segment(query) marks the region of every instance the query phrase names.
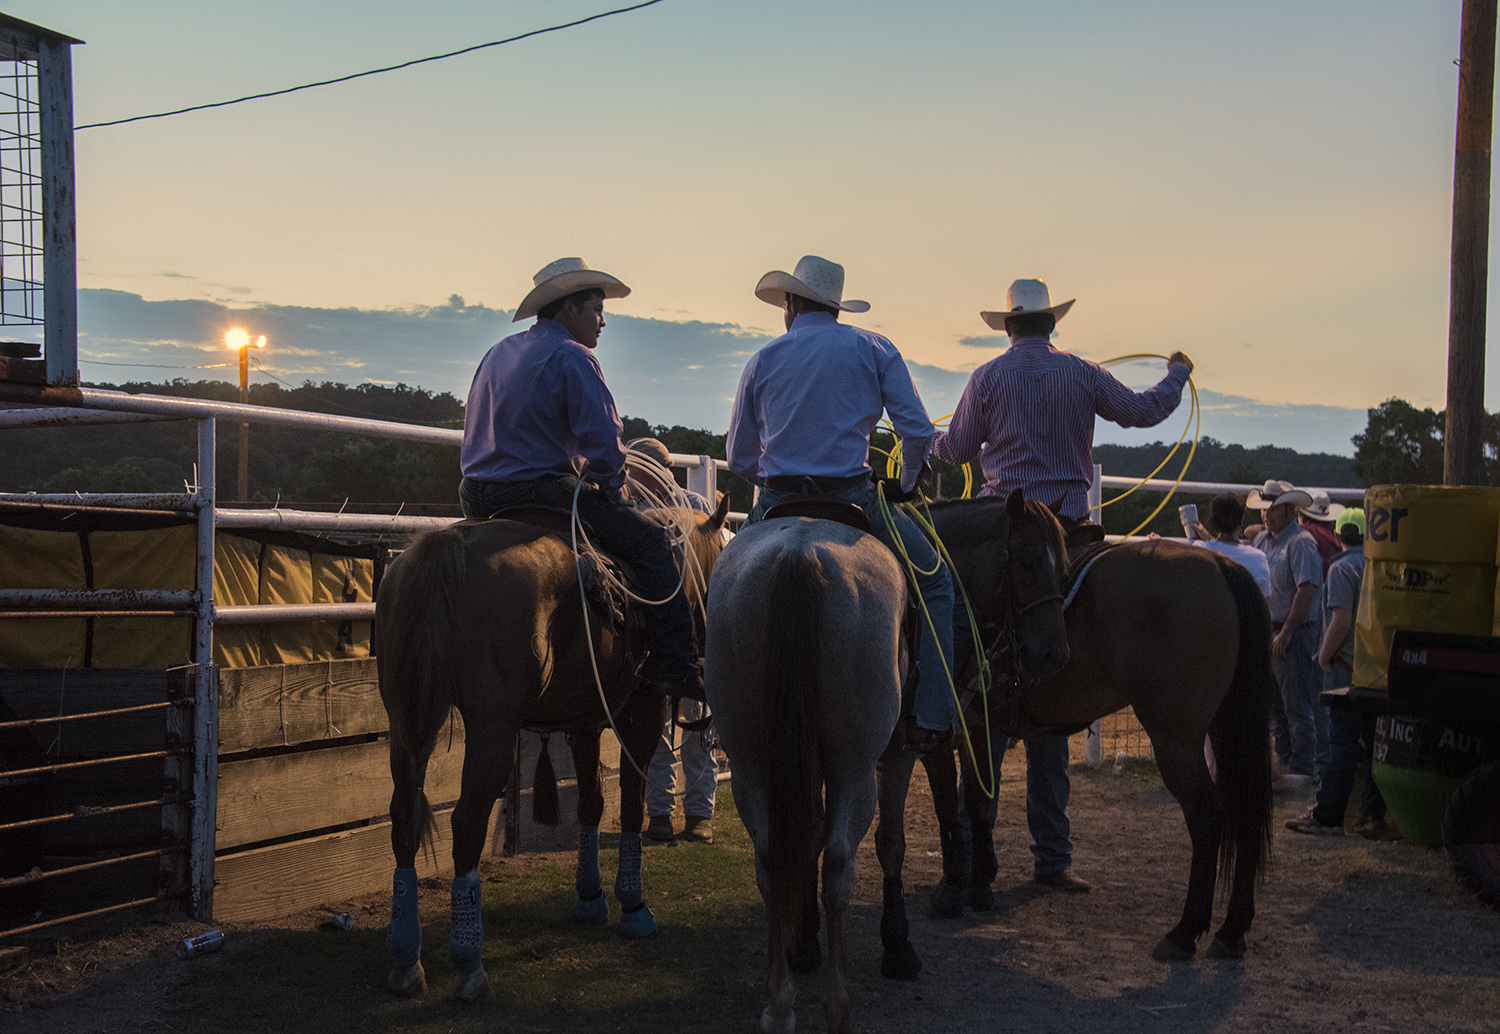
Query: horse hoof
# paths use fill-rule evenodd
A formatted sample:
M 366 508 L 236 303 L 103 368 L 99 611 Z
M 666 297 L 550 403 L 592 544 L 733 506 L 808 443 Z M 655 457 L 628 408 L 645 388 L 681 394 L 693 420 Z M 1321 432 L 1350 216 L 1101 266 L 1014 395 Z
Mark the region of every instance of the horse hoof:
M 1205 952 L 1205 957 L 1212 959 L 1233 960 L 1243 959 L 1246 949 L 1246 945 L 1243 937 L 1236 938 L 1233 942 L 1226 942 L 1216 937 L 1211 942 Z
M 591 900 L 576 899 L 574 904 L 573 915 L 575 922 L 591 925 L 598 925 L 606 922 L 609 915 L 609 905 L 602 893 Z
M 769 1005 L 763 1012 L 761 1017 L 760 1028 L 763 1034 L 794 1034 L 796 1024 L 794 1012 L 789 1010 L 783 1020 L 778 1023 Z
M 896 980 L 912 980 L 919 974 L 922 968 L 922 962 L 909 941 L 904 941 L 898 945 L 886 947 L 882 954 L 881 967 L 882 976 Z
M 975 883 L 965 888 L 963 894 L 963 903 L 970 911 L 985 912 L 992 910 L 994 906 L 994 893 L 990 885 Z
M 482 966 L 470 972 L 455 974 L 453 992 L 454 999 L 467 1002 L 472 1002 L 495 997 L 484 970 Z
M 788 967 L 793 974 L 803 975 L 813 973 L 821 967 L 823 960 L 822 950 L 817 938 L 813 936 L 797 944 L 792 951 L 787 952 L 787 961 Z
M 1189 961 L 1195 953 L 1195 946 L 1184 947 L 1167 937 L 1162 937 L 1151 953 L 1151 957 L 1155 960 L 1161 962 L 1182 962 Z
M 412 997 L 420 994 L 426 990 L 425 974 L 421 962 L 409 967 L 394 967 L 387 976 L 386 989 L 400 996 Z
M 959 918 L 964 911 L 963 893 L 957 886 L 945 879 L 937 884 L 929 898 L 930 908 L 933 915 L 943 918 Z
M 620 932 L 628 938 L 637 939 L 649 936 L 657 931 L 658 925 L 650 908 L 643 903 L 633 911 L 626 911 L 622 914 L 620 922 Z

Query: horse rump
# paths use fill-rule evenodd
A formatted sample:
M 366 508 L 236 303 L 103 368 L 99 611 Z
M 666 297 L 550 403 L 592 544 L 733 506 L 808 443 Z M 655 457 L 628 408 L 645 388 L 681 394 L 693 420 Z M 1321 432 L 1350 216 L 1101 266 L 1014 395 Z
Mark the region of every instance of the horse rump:
M 822 821 L 822 785 L 817 736 L 818 680 L 820 661 L 821 614 L 828 581 L 817 554 L 799 552 L 785 553 L 772 575 L 767 595 L 766 742 L 763 756 L 767 759 L 767 904 L 770 922 L 782 925 L 792 939 L 799 935 L 807 874 L 815 871 Z
M 461 622 L 460 591 L 465 575 L 465 539 L 461 529 L 454 527 L 428 533 L 398 557 L 382 581 L 377 597 L 375 628 L 379 689 L 389 719 L 391 771 L 394 785 L 391 808 L 394 842 L 416 835 L 422 846 L 431 852 L 436 825 L 423 788 L 427 764 L 437 736 L 455 701 L 455 679 L 453 637 Z M 398 858 L 403 854 L 401 842 L 396 844 Z M 406 844 L 415 853 L 416 842 Z

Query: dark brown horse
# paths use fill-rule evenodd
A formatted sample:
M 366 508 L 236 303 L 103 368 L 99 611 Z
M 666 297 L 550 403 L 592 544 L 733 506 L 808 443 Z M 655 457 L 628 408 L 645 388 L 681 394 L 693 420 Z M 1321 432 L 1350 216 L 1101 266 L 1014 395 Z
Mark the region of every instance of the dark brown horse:
M 1210 928 L 1217 877 L 1230 886 L 1226 915 L 1209 948 L 1210 956 L 1238 958 L 1245 952 L 1245 935 L 1253 919 L 1255 886 L 1269 854 L 1271 809 L 1268 716 L 1271 629 L 1265 602 L 1251 575 L 1241 566 L 1212 551 L 1165 541 L 1137 541 L 1108 550 L 1094 562 L 1066 613 L 1070 660 L 1060 673 L 1040 681 L 1023 679 L 1021 700 L 1010 706 L 995 698 L 991 721 L 1009 735 L 1078 731 L 1097 719 L 1130 705 L 1149 736 L 1163 782 L 1182 807 L 1193 850 L 1182 917 L 1152 951 L 1160 961 L 1191 958 L 1198 938 Z M 952 756 L 932 758 L 928 768 L 943 827 L 944 878 L 933 898 L 936 909 L 952 913 L 964 906 L 988 908 L 996 869 L 993 844 L 994 807 L 979 791 L 972 769 L 967 769 L 962 829 L 942 788 L 953 786 Z M 956 555 L 965 547 L 957 515 L 934 511 L 937 528 Z M 1203 751 L 1205 734 L 1212 741 L 1217 777 L 1210 774 Z M 1019 723 L 1006 728 L 1006 717 L 1019 714 Z M 1003 753 L 1005 739 L 996 738 L 996 753 Z M 972 841 L 967 859 L 963 841 Z
M 622 906 L 621 931 L 632 937 L 653 932 L 656 923 L 643 899 L 640 871 L 640 836 L 644 807 L 644 771 L 660 738 L 665 699 L 635 690 L 611 717 L 603 703 L 628 678 L 626 637 L 596 605 L 585 606 L 574 551 L 562 538 L 531 525 L 503 519 L 460 523 L 424 536 L 392 564 L 378 593 L 376 622 L 380 689 L 390 720 L 392 844 L 397 865 L 388 948 L 393 966 L 386 984 L 399 994 L 416 994 L 425 988 L 416 893 L 415 857 L 423 842 L 430 846 L 433 818 L 423 787 L 429 757 L 453 706 L 459 708 L 465 732 L 461 795 L 452 815 L 454 873 L 450 951 L 455 968 L 454 997 L 469 1000 L 491 994 L 482 962 L 483 937 L 477 869 L 493 804 L 506 789 L 521 728 L 569 730 L 579 788 L 580 855 L 574 916 L 584 922 L 603 922 L 609 915 L 598 864 L 598 827 L 604 804 L 599 781 L 599 731 L 613 721 L 622 745 L 620 862 L 614 894 Z M 701 614 L 703 588 L 721 547 L 728 496 L 711 517 L 679 510 L 688 565 L 685 587 Z
M 974 609 L 981 647 L 996 669 L 1014 664 L 1038 676 L 1056 673 L 1068 662 L 1068 633 L 1063 620 L 1061 584 L 1067 570 L 1063 531 L 1054 514 L 1040 503 L 1024 501 L 1019 489 L 1005 499 L 994 497 L 934 504 L 928 512 L 950 556 L 956 581 L 963 586 Z M 904 812 L 915 756 L 893 740 L 879 762 L 879 818 L 874 841 L 883 873 L 882 974 L 895 979 L 913 979 L 923 965 L 910 943 L 902 877 L 905 849 Z M 952 751 L 926 756 L 946 855 L 958 834 L 958 809 Z M 967 760 L 972 749 L 985 771 L 982 781 L 989 786 L 986 727 L 982 714 L 969 713 L 959 752 Z M 816 942 L 799 945 L 799 961 L 805 965 L 815 961 Z M 956 682 L 964 687 L 977 670 L 977 659 Z M 1004 732 L 992 730 L 1003 746 Z

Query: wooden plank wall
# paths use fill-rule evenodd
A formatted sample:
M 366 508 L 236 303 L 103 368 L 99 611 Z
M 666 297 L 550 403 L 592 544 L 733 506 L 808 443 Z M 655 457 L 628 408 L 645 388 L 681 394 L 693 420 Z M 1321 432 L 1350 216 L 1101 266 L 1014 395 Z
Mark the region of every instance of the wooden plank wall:
M 393 863 L 387 814 L 390 794 L 386 715 L 379 697 L 374 658 L 223 670 L 221 678 L 219 797 L 214 918 L 225 922 L 266 919 L 384 889 L 391 883 Z M 565 737 L 553 735 L 549 753 L 559 779 L 563 824 L 541 828 L 530 821 L 531 784 L 541 739 L 529 732 L 521 737 L 521 850 L 571 850 L 576 844 L 576 781 Z M 429 763 L 426 789 L 437 818 L 436 860 L 418 858 L 421 875 L 451 875 L 450 814 L 458 795 L 463 753 L 463 726 L 455 712 Z M 607 732 L 602 745 L 607 778 L 604 829 L 618 831 L 618 746 Z M 486 856 L 499 855 L 504 845 L 503 801 L 494 810 Z

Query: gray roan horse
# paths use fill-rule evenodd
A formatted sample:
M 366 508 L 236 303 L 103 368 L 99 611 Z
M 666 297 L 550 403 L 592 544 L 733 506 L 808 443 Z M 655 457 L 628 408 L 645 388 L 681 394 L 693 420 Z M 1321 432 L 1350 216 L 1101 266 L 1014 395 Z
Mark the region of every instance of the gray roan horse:
M 403 995 L 424 990 L 415 865 L 419 845 L 431 847 L 434 819 L 423 788 L 427 763 L 453 706 L 462 716 L 465 734 L 461 794 L 452 816 L 454 873 L 450 949 L 455 971 L 454 996 L 467 1001 L 492 994 L 482 963 L 483 936 L 477 869 L 492 809 L 511 775 L 518 734 L 523 727 L 569 731 L 579 788 L 580 845 L 575 918 L 601 923 L 609 916 L 598 861 L 598 827 L 604 804 L 599 781 L 599 731 L 608 723 L 593 668 L 608 691 L 628 681 L 626 635 L 593 605 L 586 622 L 572 546 L 555 535 L 529 524 L 503 519 L 460 523 L 426 535 L 391 564 L 378 592 L 376 622 L 380 690 L 390 721 L 392 844 L 397 864 L 388 947 L 393 965 L 386 986 Z M 614 894 L 622 905 L 621 932 L 640 937 L 655 930 L 655 921 L 644 902 L 640 874 L 640 835 L 644 806 L 644 781 L 629 762 L 622 764 L 620 861 Z M 659 695 L 634 691 L 613 717 L 625 752 L 644 770 L 660 738 L 666 701 Z M 727 495 L 713 516 L 694 515 L 685 551 L 698 573 L 685 581 L 695 605 L 701 607 L 701 589 L 721 547 Z
M 816 893 L 820 853 L 829 965 L 822 1009 L 830 1032 L 853 1030 L 845 971 L 845 918 L 854 881 L 854 855 L 876 812 L 876 761 L 890 748 L 900 711 L 906 657 L 900 632 L 907 601 L 907 579 L 893 554 L 873 536 L 825 519 L 781 518 L 763 521 L 742 531 L 721 556 L 709 600 L 706 690 L 722 743 L 733 764 L 733 797 L 755 847 L 757 879 L 769 915 L 767 1005 L 761 1019 L 762 1030 L 782 1034 L 794 1030 L 792 970 L 805 971 L 818 966 Z M 1039 536 L 1035 545 L 1050 600 L 1054 624 L 1053 651 L 1059 656 L 1063 648 L 1056 579 Z M 987 595 L 1009 593 L 1005 526 L 1000 526 L 1000 549 L 981 590 Z M 1013 500 L 1016 516 L 1024 513 L 1019 494 Z
M 1238 958 L 1245 952 L 1245 934 L 1253 920 L 1255 885 L 1269 855 L 1271 813 L 1268 702 L 1271 689 L 1269 617 L 1260 591 L 1248 571 L 1214 552 L 1167 541 L 1136 541 L 1107 550 L 1092 564 L 1066 614 L 1070 662 L 1051 678 L 1023 679 L 1020 700 L 991 697 L 991 720 L 1002 736 L 1079 730 L 1101 717 L 1130 705 L 1150 738 L 1161 779 L 1183 810 L 1192 848 L 1186 900 L 1180 921 L 1157 944 L 1152 955 L 1162 961 L 1187 960 L 1210 925 L 1218 878 L 1230 887 L 1226 916 L 1208 949 L 1210 956 Z M 956 916 L 965 905 L 980 911 L 992 907 L 996 862 L 993 843 L 994 807 L 980 795 L 970 768 L 961 828 L 949 789 L 954 782 L 951 754 L 927 759 L 942 835 L 944 877 L 932 899 L 936 911 Z M 968 553 L 967 516 L 957 508 L 934 507 L 934 524 L 956 558 Z M 1204 755 L 1205 734 L 1211 742 L 1218 772 L 1211 776 Z

